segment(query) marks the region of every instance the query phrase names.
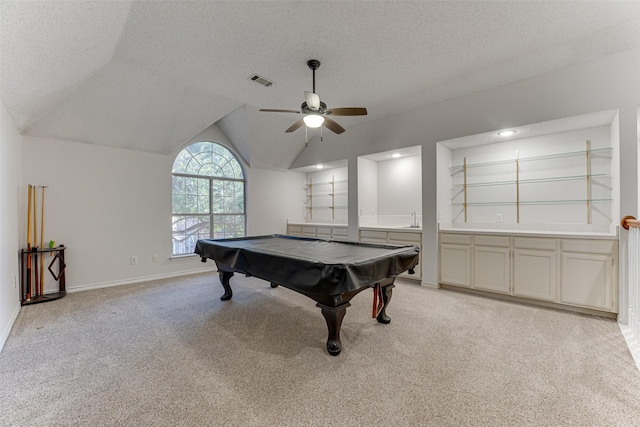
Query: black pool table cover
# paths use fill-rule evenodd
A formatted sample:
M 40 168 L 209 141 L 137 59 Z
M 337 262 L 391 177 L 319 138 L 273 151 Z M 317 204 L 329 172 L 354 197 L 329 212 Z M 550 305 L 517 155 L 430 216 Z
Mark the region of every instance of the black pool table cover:
M 419 249 L 415 246 L 404 246 L 335 241 L 309 238 L 277 235 L 272 235 L 225 239 L 202 239 L 196 243 L 195 253 L 202 257 L 203 261 L 207 258 L 215 260 L 219 264 L 247 274 L 273 282 L 285 287 L 310 295 L 338 295 L 370 286 L 387 278 L 394 277 L 417 265 Z

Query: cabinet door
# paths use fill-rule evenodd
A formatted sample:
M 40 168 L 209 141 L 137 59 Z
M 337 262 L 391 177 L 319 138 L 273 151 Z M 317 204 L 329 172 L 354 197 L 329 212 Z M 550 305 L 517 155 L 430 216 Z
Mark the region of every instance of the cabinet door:
M 287 233 L 288 235 L 301 237 L 302 235 L 302 227 L 297 225 L 288 225 L 287 229 Z
M 329 227 L 317 227 L 316 231 L 317 235 L 316 233 L 317 238 L 327 239 L 331 239 L 331 228 Z
M 302 231 L 301 233 L 302 237 L 310 237 L 315 238 L 316 236 L 316 227 L 314 226 L 302 226 Z
M 557 273 L 556 264 L 557 255 L 555 251 L 533 250 L 516 249 L 514 252 L 514 261 L 513 294 L 519 296 L 549 301 L 555 301 L 556 297 L 556 275 Z
M 563 252 L 562 257 L 561 302 L 582 307 L 616 312 L 613 284 L 613 259 L 611 255 L 599 254 L 575 253 Z
M 473 287 L 477 289 L 509 294 L 510 289 L 510 249 L 506 248 L 494 247 L 474 246 L 473 273 Z
M 471 253 L 470 246 L 463 245 L 441 244 L 440 249 L 440 283 L 445 284 L 467 287 L 471 287 Z
M 359 232 L 360 242 L 371 243 L 377 243 L 386 244 L 387 242 L 388 236 L 386 231 L 366 230 L 360 230 Z
M 340 240 L 347 241 L 348 239 L 348 229 L 346 228 L 339 228 L 336 227 L 332 228 L 332 239 L 336 240 Z

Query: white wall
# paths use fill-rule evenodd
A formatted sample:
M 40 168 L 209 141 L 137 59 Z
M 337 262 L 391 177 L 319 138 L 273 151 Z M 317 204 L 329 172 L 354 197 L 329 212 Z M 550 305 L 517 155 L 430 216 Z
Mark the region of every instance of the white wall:
M 167 156 L 65 141 L 28 137 L 23 137 L 23 151 L 22 184 L 46 185 L 46 210 L 45 241 L 53 240 L 68 247 L 66 255 L 67 290 L 75 290 L 134 282 L 216 268 L 213 262 L 201 263 L 199 257 L 171 260 L 171 168 L 176 154 Z M 294 204 L 285 197 L 289 190 L 304 181 L 298 173 L 245 169 L 248 178 L 247 227 L 250 234 L 285 233 L 286 219 L 291 213 Z M 130 256 L 138 257 L 138 265 L 130 265 Z M 20 231 L 24 238 L 26 227 L 21 220 Z M 158 255 L 159 262 L 152 262 L 152 255 Z
M 0 102 L 0 235 L 0 350 L 2 349 L 20 308 L 19 283 L 20 274 L 19 253 L 21 247 L 17 225 L 19 220 L 20 192 L 20 171 L 21 155 L 20 136 L 4 104 Z
M 357 184 L 358 190 L 358 204 L 359 226 L 377 226 L 378 200 L 378 165 L 375 161 L 359 157 L 357 160 L 358 174 L 358 180 Z
M 421 215 L 422 207 L 422 185 L 421 156 L 409 156 L 396 159 L 382 161 L 378 162 L 377 167 L 378 171 L 377 176 L 378 210 L 379 215 L 401 216 L 410 217 L 411 213 L 415 211 L 417 215 Z
M 434 285 L 437 281 L 437 239 L 436 142 L 459 137 L 612 109 L 619 109 L 621 117 L 621 213 L 637 216 L 638 200 L 637 108 L 640 103 L 640 50 L 637 49 L 601 58 L 540 76 L 436 104 L 351 128 L 340 136 L 326 135 L 322 144 L 310 144 L 293 163 L 292 169 L 314 164 L 320 159 L 326 162 L 347 158 L 350 164 L 356 164 L 357 156 L 417 145 L 422 145 L 423 281 Z M 350 193 L 349 219 L 357 218 L 358 209 L 357 186 L 354 193 Z M 357 221 L 349 221 L 349 238 L 358 234 L 351 229 L 357 228 Z
M 247 235 L 286 234 L 286 228 L 287 218 L 297 218 L 301 216 L 301 209 L 304 196 L 305 174 L 295 172 L 254 169 L 247 169 L 248 180 L 247 199 Z

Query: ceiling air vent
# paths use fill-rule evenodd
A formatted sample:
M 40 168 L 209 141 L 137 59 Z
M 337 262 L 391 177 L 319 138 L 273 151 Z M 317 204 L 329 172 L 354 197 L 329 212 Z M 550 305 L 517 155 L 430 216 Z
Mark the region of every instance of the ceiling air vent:
M 263 77 L 256 74 L 255 74 L 250 77 L 251 80 L 256 82 L 266 87 L 271 87 L 269 86 L 273 85 L 273 82 Z

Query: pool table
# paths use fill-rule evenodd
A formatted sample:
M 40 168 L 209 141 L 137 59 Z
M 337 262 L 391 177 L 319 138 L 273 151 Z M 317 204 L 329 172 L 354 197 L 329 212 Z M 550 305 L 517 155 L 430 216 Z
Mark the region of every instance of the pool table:
M 271 282 L 271 287 L 283 286 L 311 298 L 321 310 L 328 328 L 327 352 L 336 357 L 341 351 L 340 328 L 350 300 L 356 295 L 366 289 L 374 287 L 380 299 L 376 318 L 378 322 L 389 323 L 391 319 L 385 313 L 392 295 L 395 277 L 407 270 L 411 274 L 418 261 L 419 249 L 415 246 L 400 246 L 336 241 L 280 235 L 268 235 L 226 239 L 201 239 L 196 243 L 195 253 L 201 256 L 202 263 L 212 258 L 216 263 L 221 283 L 224 289 L 222 300 L 232 299 L 230 280 L 235 271 Z

